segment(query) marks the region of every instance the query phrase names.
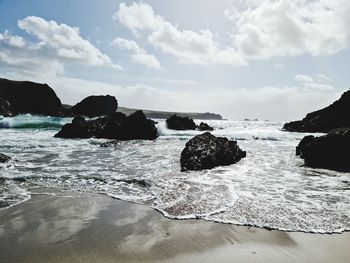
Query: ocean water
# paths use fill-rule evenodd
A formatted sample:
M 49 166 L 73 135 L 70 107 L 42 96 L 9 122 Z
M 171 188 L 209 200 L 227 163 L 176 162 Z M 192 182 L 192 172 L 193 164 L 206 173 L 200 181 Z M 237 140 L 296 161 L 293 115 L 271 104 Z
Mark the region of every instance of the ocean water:
M 174 131 L 167 129 L 164 120 L 158 120 L 157 126 L 160 137 L 154 141 L 134 141 L 122 142 L 111 148 L 101 148 L 100 144 L 107 141 L 102 139 L 60 139 L 52 137 L 64 123 L 71 122 L 69 118 L 36 117 L 27 115 L 11 118 L 0 118 L 0 152 L 10 156 L 14 159 L 9 163 L 0 165 L 0 210 L 29 199 L 37 187 L 47 187 L 48 191 L 57 189 L 64 189 L 105 194 L 115 198 L 148 205 L 170 218 L 184 219 L 195 218 L 213 221 L 292 231 L 327 233 L 341 232 L 350 230 L 350 173 L 342 173 L 328 170 L 304 168 L 302 159 L 295 156 L 295 147 L 305 134 L 284 132 L 280 130 L 283 124 L 269 121 L 207 121 L 215 130 L 212 134 L 237 140 L 240 147 L 247 152 L 247 157 L 234 165 L 197 172 L 181 173 L 179 158 L 186 142 L 195 135 L 201 133 L 196 131 Z

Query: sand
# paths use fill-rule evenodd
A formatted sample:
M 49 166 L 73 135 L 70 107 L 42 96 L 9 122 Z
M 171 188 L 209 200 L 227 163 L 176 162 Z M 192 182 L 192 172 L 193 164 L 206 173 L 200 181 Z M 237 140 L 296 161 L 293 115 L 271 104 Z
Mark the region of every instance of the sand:
M 350 263 L 350 232 L 329 235 L 298 233 L 291 233 L 209 222 L 202 220 L 173 220 L 165 218 L 158 212 L 147 206 L 134 204 L 95 194 L 82 194 L 63 192 L 57 192 L 55 196 L 40 193 L 33 195 L 31 199 L 8 209 L 0 211 L 0 263 L 82 262 L 86 263 L 93 262 L 207 262 L 296 262 L 300 263 L 325 262 L 335 263 L 339 262 Z

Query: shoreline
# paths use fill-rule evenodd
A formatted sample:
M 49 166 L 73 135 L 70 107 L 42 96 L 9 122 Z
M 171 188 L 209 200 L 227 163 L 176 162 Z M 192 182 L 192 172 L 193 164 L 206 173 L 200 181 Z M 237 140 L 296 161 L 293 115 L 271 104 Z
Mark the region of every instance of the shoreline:
M 28 200 L 0 211 L 0 262 L 17 263 L 28 262 L 164 262 L 230 262 L 235 258 L 239 262 L 349 262 L 350 254 L 348 247 L 350 240 L 350 232 L 344 232 L 340 234 L 322 234 L 295 232 L 288 232 L 227 224 L 195 219 L 179 220 L 166 218 L 159 212 L 145 205 L 136 204 L 111 198 L 104 195 L 59 191 L 54 196 L 38 192 Z

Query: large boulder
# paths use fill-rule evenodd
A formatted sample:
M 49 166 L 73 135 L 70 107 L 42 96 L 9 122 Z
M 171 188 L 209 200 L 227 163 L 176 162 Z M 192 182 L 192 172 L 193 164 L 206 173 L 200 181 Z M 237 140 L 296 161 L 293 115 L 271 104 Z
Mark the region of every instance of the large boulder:
M 317 137 L 311 136 L 307 136 L 303 138 L 297 147 L 296 154 L 303 158 L 305 163 L 305 166 L 317 168 L 323 168 L 344 171 L 350 171 L 350 128 L 341 128 L 330 131 L 327 135 Z
M 56 116 L 64 115 L 65 111 L 63 108 L 60 100 L 57 96 L 53 89 L 52 89 L 46 84 L 40 84 L 32 82 L 24 81 L 15 81 L 4 79 L 0 79 L 0 97 L 8 102 L 11 106 L 12 113 L 17 114 L 27 114 L 25 113 L 34 114 Z
M 1 98 L 0 99 L 0 115 L 5 116 L 3 117 L 7 117 L 12 116 L 12 112 L 10 104 L 8 101 Z
M 146 118 L 142 111 L 138 111 L 128 116 L 121 113 L 117 112 L 109 116 L 87 121 L 82 117 L 78 116 L 73 119 L 72 123 L 64 125 L 60 131 L 54 136 L 60 138 L 92 138 L 90 137 L 124 140 L 132 140 L 141 139 L 152 140 L 158 137 L 157 128 L 156 128 L 153 121 Z
M 90 96 L 86 98 L 69 109 L 70 112 L 75 116 L 79 115 L 91 117 L 104 116 L 110 115 L 116 112 L 118 107 L 117 99 L 113 96 L 108 95 L 104 96 Z
M 167 127 L 170 129 L 175 130 L 195 130 L 197 127 L 193 120 L 187 117 L 181 117 L 174 115 L 172 116 L 166 120 Z
M 334 129 L 344 127 L 350 127 L 350 90 L 342 94 L 341 98 L 329 106 L 323 109 L 307 114 L 305 118 L 299 121 L 295 121 L 285 124 L 283 128 L 284 130 L 294 132 L 322 132 L 326 133 Z
M 230 140 L 226 138 L 222 137 L 216 137 L 210 133 L 208 132 L 196 136 L 187 142 L 185 147 L 182 152 L 180 161 L 181 165 L 181 171 L 196 170 L 211 169 L 217 166 L 223 166 L 230 165 L 236 163 L 246 156 L 246 152 L 241 150 L 236 141 Z
M 197 128 L 197 130 L 202 131 L 212 131 L 215 129 L 207 124 L 208 123 L 201 122 Z
M 12 159 L 8 156 L 0 153 L 0 163 L 5 163 L 11 160 Z

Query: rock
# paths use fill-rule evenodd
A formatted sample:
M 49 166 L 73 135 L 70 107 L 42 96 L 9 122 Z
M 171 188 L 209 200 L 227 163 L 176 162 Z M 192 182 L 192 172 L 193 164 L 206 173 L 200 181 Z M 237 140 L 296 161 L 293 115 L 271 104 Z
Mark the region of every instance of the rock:
M 213 128 L 206 123 L 202 122 L 201 122 L 199 126 L 198 125 L 197 130 L 202 131 L 212 131 L 215 129 Z
M 311 136 L 307 136 L 303 138 L 297 147 L 296 152 L 300 157 L 304 159 L 305 165 L 306 166 L 317 168 L 322 168 L 343 171 L 350 171 L 350 128 L 341 128 L 330 131 L 327 135 L 317 137 Z
M 10 103 L 8 101 L 1 98 L 0 99 L 0 115 L 5 116 L 3 117 L 8 117 L 12 116 L 12 113 Z
M 193 120 L 187 117 L 181 117 L 174 115 L 167 119 L 166 122 L 167 126 L 169 129 L 176 130 L 194 130 L 196 129 L 196 125 Z
M 0 153 L 0 163 L 5 163 L 11 160 L 11 158 L 10 157 Z
M 120 143 L 120 141 L 118 140 L 111 140 L 113 141 L 109 141 L 101 144 L 100 147 L 106 148 L 110 147 L 114 147 L 114 148 L 118 146 Z
M 121 113 L 117 112 L 109 116 L 87 121 L 82 117 L 79 116 L 74 118 L 70 124 L 67 124 L 62 127 L 61 131 L 56 134 L 55 137 L 62 138 L 91 138 L 91 137 L 112 139 L 121 140 L 134 140 L 141 139 L 152 140 L 158 138 L 157 130 L 152 120 L 146 118 L 142 111 L 138 111 L 128 116 Z
M 217 166 L 221 166 L 230 165 L 238 162 L 242 158 L 246 157 L 246 152 L 241 150 L 236 141 L 230 140 L 226 138 L 222 137 L 216 137 L 208 132 L 196 136 L 187 142 L 185 147 L 181 154 L 181 171 L 210 169 Z
M 34 114 L 54 116 L 60 116 L 64 115 L 66 111 L 63 108 L 60 100 L 57 96 L 55 92 L 46 84 L 40 84 L 32 82 L 24 81 L 13 81 L 5 79 L 0 79 L 0 97 L 4 100 L 8 101 L 11 106 L 11 110 L 13 114 L 27 114 L 25 113 Z
M 110 115 L 116 112 L 118 107 L 117 99 L 113 96 L 108 95 L 104 96 L 90 96 L 73 106 L 69 109 L 73 116 L 75 116 L 79 115 L 91 117 L 104 116 Z
M 341 98 L 329 106 L 323 109 L 307 114 L 305 118 L 299 121 L 295 121 L 285 124 L 283 128 L 284 130 L 294 132 L 322 132 L 326 133 L 334 129 L 345 127 L 350 127 L 350 90 L 342 94 Z

